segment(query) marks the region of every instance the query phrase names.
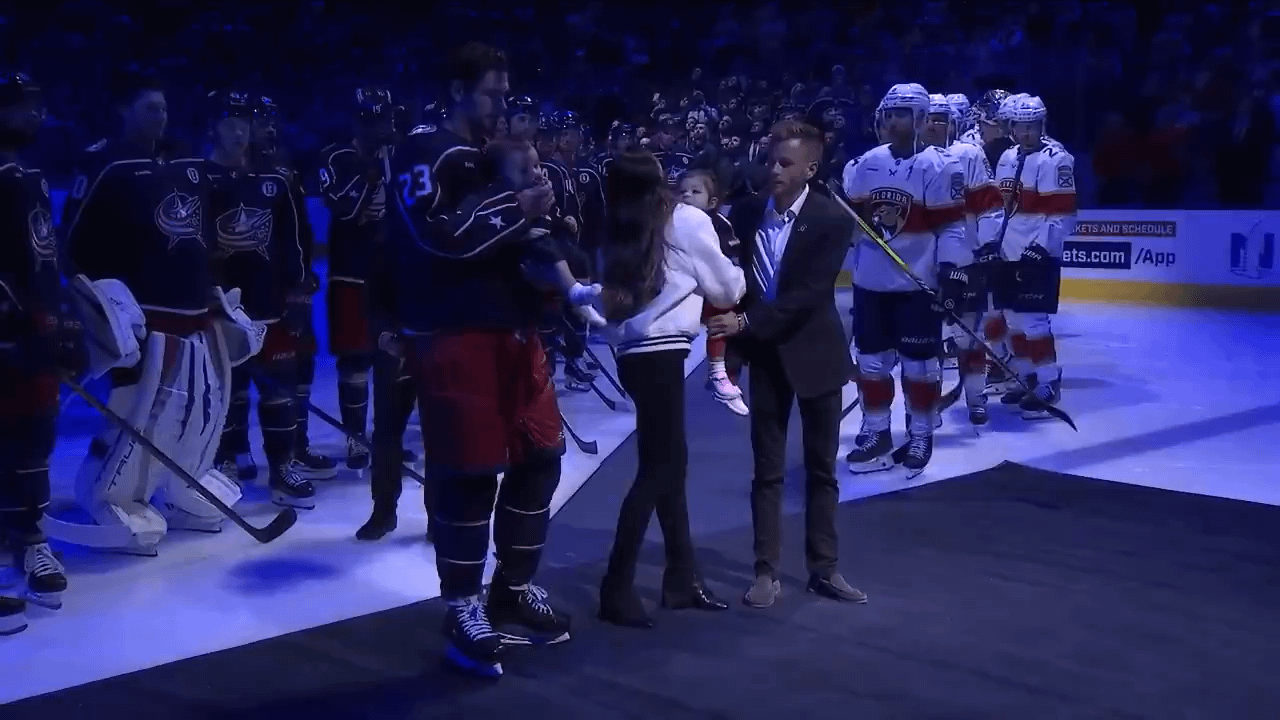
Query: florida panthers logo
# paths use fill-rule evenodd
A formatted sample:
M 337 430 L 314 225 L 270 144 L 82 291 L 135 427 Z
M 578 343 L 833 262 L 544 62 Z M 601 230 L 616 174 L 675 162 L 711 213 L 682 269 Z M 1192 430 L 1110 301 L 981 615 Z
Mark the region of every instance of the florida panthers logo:
M 1011 178 L 1000 179 L 999 188 L 1004 201 L 1004 205 L 1005 213 L 1011 216 L 1016 213 L 1019 205 L 1021 190 L 1018 183 Z
M 913 199 L 910 193 L 897 188 L 877 188 L 870 191 L 868 203 L 871 209 L 874 222 L 883 239 L 889 240 L 902 232 L 905 227 L 913 205 Z
M 237 207 L 224 213 L 217 218 L 218 249 L 227 256 L 240 252 L 256 252 L 264 257 L 269 257 L 268 248 L 273 226 L 273 219 L 269 210 L 247 207 L 242 204 Z
M 181 241 L 191 239 L 203 244 L 202 231 L 202 205 L 199 197 L 189 196 L 179 192 L 173 192 L 161 201 L 154 212 L 154 220 L 160 232 L 169 238 L 168 249 L 172 250 Z
M 50 213 L 42 207 L 38 207 L 29 214 L 28 219 L 29 238 L 35 259 L 36 271 L 42 269 L 46 263 L 56 265 L 57 248 L 53 222 Z

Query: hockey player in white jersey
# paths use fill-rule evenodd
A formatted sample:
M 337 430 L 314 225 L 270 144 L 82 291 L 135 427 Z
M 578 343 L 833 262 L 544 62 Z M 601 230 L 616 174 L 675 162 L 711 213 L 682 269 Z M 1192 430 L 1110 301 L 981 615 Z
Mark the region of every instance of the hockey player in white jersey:
M 978 332 L 982 332 L 982 316 L 989 308 L 985 267 L 976 264 L 978 247 L 994 242 L 999 232 L 1002 200 L 994 181 L 994 176 L 983 150 L 977 146 L 957 139 L 960 120 L 963 116 L 959 103 L 953 104 L 949 96 L 931 95 L 928 116 L 922 134 L 924 141 L 935 147 L 942 148 L 959 162 L 964 174 L 964 220 L 965 244 L 972 254 L 960 266 L 968 275 L 969 283 L 963 298 L 963 306 L 956 309 L 963 323 Z M 987 359 L 984 350 L 967 334 L 957 330 L 954 337 L 960 348 L 959 363 L 969 420 L 975 426 L 985 425 L 988 420 L 986 404 Z
M 954 138 L 956 140 L 971 128 L 972 124 L 972 120 L 971 115 L 972 105 L 968 97 L 962 93 L 953 93 L 945 95 L 947 104 L 951 107 L 956 116 L 956 134 Z
M 920 136 L 929 108 L 929 93 L 917 83 L 893 85 L 879 106 L 877 121 L 883 125 L 887 143 L 871 150 L 845 167 L 843 188 L 856 210 L 917 276 L 937 289 L 945 305 L 960 303 L 969 279 L 961 267 L 974 259 L 963 229 L 965 178 L 960 162 L 937 148 L 925 146 Z M 847 458 L 853 473 L 868 473 L 894 467 L 890 411 L 895 391 L 891 372 L 901 359 L 903 388 L 908 416 L 908 442 L 899 456 L 909 476 L 920 474 L 930 460 L 941 385 L 940 349 L 943 324 L 931 294 L 924 292 L 868 237 L 855 237 L 854 262 L 855 323 L 857 330 L 858 388 L 864 419 L 853 450 Z
M 1028 96 L 1015 102 L 1006 113 L 1015 145 L 1002 155 L 996 169 L 997 183 L 1004 197 L 1005 233 L 1000 247 L 982 251 L 986 255 L 998 253 L 1004 261 L 996 294 L 997 304 L 1004 309 L 1010 329 L 1010 345 L 1013 355 L 1012 367 L 1032 388 L 1032 398 L 1015 389 L 1005 394 L 1002 403 L 1020 408 L 1023 418 L 1034 419 L 1049 417 L 1043 407 L 1059 402 L 1061 373 L 1050 318 L 1058 309 L 1063 241 L 1072 233 L 1077 209 L 1073 156 L 1062 147 L 1049 144 L 1044 133 L 1047 111 L 1040 97 Z

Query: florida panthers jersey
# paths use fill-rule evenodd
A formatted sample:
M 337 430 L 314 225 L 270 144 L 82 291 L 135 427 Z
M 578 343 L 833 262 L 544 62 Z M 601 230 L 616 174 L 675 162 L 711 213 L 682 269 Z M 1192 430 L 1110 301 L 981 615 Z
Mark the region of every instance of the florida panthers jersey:
M 1055 257 L 1061 257 L 1063 241 L 1073 231 L 1077 205 L 1073 155 L 1045 142 L 1039 150 L 1026 154 L 1021 173 L 1017 175 L 1020 149 L 1016 147 L 1006 150 L 1001 157 L 996 170 L 997 183 L 1004 199 L 1002 213 L 1010 214 L 1001 250 L 1007 260 L 1017 260 L 1029 244 L 1036 243 Z
M 958 160 L 965 175 L 965 197 L 964 202 L 966 243 L 973 250 L 986 243 L 993 241 L 997 236 L 1000 224 L 1001 196 L 995 184 L 994 175 L 983 149 L 969 142 L 957 141 L 944 151 Z
M 935 287 L 939 263 L 966 264 L 973 260 L 973 252 L 966 239 L 963 222 L 966 196 L 965 172 L 956 158 L 934 147 L 926 147 L 910 157 L 896 159 L 887 144 L 869 151 L 845 166 L 843 188 L 858 212 L 919 278 Z M 854 284 L 863 289 L 886 292 L 914 291 L 919 288 L 873 240 L 855 235 Z

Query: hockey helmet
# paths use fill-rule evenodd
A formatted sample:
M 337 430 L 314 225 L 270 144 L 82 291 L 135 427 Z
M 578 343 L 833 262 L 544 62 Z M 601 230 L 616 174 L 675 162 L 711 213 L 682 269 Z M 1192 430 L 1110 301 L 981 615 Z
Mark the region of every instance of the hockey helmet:
M 1011 95 L 1008 91 L 1000 89 L 987 90 L 971 110 L 971 114 L 973 122 L 980 122 L 988 124 L 996 124 L 997 116 L 1001 103 Z
M 962 93 L 952 93 L 945 96 L 947 102 L 952 107 L 956 114 L 962 121 L 969 116 L 971 108 L 971 104 L 967 96 Z
M 209 116 L 213 122 L 232 117 L 250 120 L 255 116 L 259 100 L 244 92 L 237 90 L 215 90 L 207 94 L 209 110 Z
M 514 96 L 507 99 L 506 104 L 508 118 L 519 115 L 528 115 L 533 116 L 537 115 L 537 103 L 531 98 L 527 96 Z
M 570 110 L 561 110 L 556 112 L 552 116 L 552 121 L 561 131 L 565 130 L 576 129 L 581 131 L 583 124 L 581 117 L 577 112 Z
M 921 119 L 930 109 L 930 95 L 923 86 L 917 83 L 894 84 L 882 99 L 877 110 L 877 115 L 893 109 L 910 109 L 917 119 Z
M 5 111 L 3 120 L 0 124 L 0 140 L 3 144 L 16 147 L 25 146 L 34 140 L 46 115 L 41 88 L 32 78 L 20 72 L 10 71 L 0 71 L 0 110 Z
M 929 103 L 927 111 L 929 115 L 941 114 L 947 116 L 950 123 L 955 124 L 959 118 L 954 108 L 948 100 L 946 95 L 940 94 L 928 94 Z
M 996 121 L 1008 122 L 1010 119 L 1010 114 L 1014 107 L 1022 100 L 1030 96 L 1026 93 L 1018 93 L 1006 97 L 1001 103 L 995 114 Z
M 1043 122 L 1047 116 L 1047 109 L 1041 98 L 1024 94 L 1011 98 L 1007 108 L 1003 108 L 1004 119 L 1011 123 Z
M 271 97 L 265 96 L 258 96 L 254 105 L 254 113 L 255 117 L 266 120 L 270 119 L 274 119 L 279 115 L 279 110 L 278 106 Z

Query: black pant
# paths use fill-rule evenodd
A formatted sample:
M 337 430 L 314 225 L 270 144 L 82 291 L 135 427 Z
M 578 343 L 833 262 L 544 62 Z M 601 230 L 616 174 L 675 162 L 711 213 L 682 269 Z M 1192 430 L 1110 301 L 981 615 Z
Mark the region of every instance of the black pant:
M 675 587 L 698 580 L 689 524 L 686 489 L 688 454 L 685 415 L 685 386 L 684 363 L 688 350 L 665 350 L 621 355 L 617 362 L 620 382 L 635 404 L 638 465 L 635 479 L 621 506 L 606 582 L 617 588 L 629 588 L 634 582 L 637 561 L 651 517 L 656 512 L 663 535 L 666 558 L 665 586 Z
M 836 570 L 837 556 L 836 510 L 839 500 L 839 488 L 834 472 L 839 440 L 839 425 L 842 397 L 839 389 L 813 397 L 796 397 L 776 352 L 766 350 L 753 358 L 749 369 L 750 431 L 754 465 L 751 498 L 754 534 L 755 570 L 757 575 L 777 577 L 780 560 L 783 487 L 786 465 L 787 428 L 793 403 L 798 405 L 801 419 L 806 503 L 805 555 L 809 573 L 826 577 Z

